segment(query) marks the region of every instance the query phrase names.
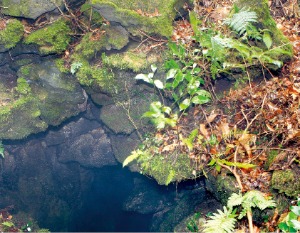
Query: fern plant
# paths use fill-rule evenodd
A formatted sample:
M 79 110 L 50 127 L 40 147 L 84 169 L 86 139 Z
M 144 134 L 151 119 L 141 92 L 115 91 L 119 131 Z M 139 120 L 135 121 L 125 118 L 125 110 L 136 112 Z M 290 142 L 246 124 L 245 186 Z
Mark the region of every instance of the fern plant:
M 205 229 L 204 230 L 205 233 L 216 232 L 221 233 L 225 233 L 234 232 L 234 226 L 236 222 L 236 217 L 240 219 L 247 215 L 248 219 L 249 226 L 250 232 L 253 232 L 252 213 L 252 208 L 255 207 L 259 208 L 261 210 L 272 207 L 276 207 L 276 203 L 273 200 L 265 198 L 262 192 L 256 190 L 252 190 L 247 192 L 247 193 L 243 195 L 240 192 L 239 194 L 233 193 L 229 198 L 227 203 L 227 207 L 223 207 L 224 211 L 218 210 L 218 213 L 213 215 L 210 220 L 207 221 L 204 225 Z M 236 206 L 241 206 L 242 210 L 237 217 L 235 213 L 237 209 L 232 209 Z
M 203 232 L 208 233 L 229 233 L 234 231 L 236 221 L 236 216 L 234 212 L 233 213 L 231 209 L 227 209 L 224 205 L 223 210 L 224 211 L 218 210 L 217 209 L 218 213 L 215 213 L 211 216 L 210 217 L 211 219 L 207 221 L 204 225 L 204 229 Z
M 248 28 L 251 23 L 256 23 L 257 21 L 257 16 L 256 12 L 252 11 L 247 10 L 249 9 L 242 8 L 230 18 L 227 19 L 223 22 L 228 25 L 241 36 L 242 35 L 246 32 Z

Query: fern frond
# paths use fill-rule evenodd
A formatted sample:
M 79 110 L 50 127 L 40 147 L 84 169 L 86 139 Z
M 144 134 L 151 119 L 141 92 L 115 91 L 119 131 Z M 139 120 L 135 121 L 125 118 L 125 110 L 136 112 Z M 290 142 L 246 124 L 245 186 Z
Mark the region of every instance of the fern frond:
M 232 18 L 227 19 L 223 22 L 228 25 L 235 31 L 240 35 L 244 34 L 246 31 L 247 30 L 247 26 L 251 23 L 257 22 L 257 16 L 256 12 L 247 10 L 248 9 L 243 8 L 237 13 L 233 14 Z
M 230 211 L 232 210 L 229 210 L 225 207 L 223 207 L 223 212 L 220 210 L 218 210 L 218 213 L 214 213 L 213 216 L 209 217 L 212 218 L 206 222 L 203 226 L 204 226 L 204 228 L 203 232 L 206 233 L 229 233 L 234 232 L 234 229 L 236 221 L 235 216 L 237 216 Z

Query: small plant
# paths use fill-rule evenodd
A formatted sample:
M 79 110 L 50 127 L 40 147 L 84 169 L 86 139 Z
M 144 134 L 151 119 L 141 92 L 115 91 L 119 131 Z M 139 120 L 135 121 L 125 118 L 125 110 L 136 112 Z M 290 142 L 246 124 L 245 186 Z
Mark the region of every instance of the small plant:
M 299 222 L 300 214 L 300 198 L 298 198 L 297 202 L 297 206 L 292 206 L 290 207 L 290 211 L 285 218 L 283 222 L 282 222 L 278 225 L 279 229 L 283 231 L 284 232 L 298 232 L 300 229 L 300 220 Z
M 162 103 L 158 101 L 152 103 L 151 102 L 149 111 L 145 112 L 142 117 L 146 117 L 151 118 L 152 123 L 156 126 L 157 129 L 162 129 L 167 125 L 171 126 L 172 127 L 176 126 L 177 120 L 178 119 L 177 114 L 171 114 L 171 108 L 166 106 L 162 105 Z
M 201 214 L 202 213 L 195 213 L 191 218 L 186 224 L 186 226 L 190 233 L 191 232 L 199 232 L 198 221 Z
M 251 190 L 243 195 L 240 193 L 238 194 L 234 193 L 230 196 L 228 200 L 227 207 L 223 207 L 225 211 L 218 210 L 218 213 L 210 217 L 211 219 L 207 221 L 204 225 L 204 232 L 209 233 L 207 232 L 228 233 L 234 231 L 234 226 L 236 222 L 236 218 L 241 219 L 247 215 L 249 226 L 250 232 L 253 232 L 252 213 L 252 208 L 256 207 L 262 210 L 269 208 L 275 207 L 276 205 L 274 201 L 266 198 L 265 197 L 262 192 L 255 190 Z M 239 214 L 240 215 L 236 215 L 236 209 L 232 209 L 236 206 L 241 206 L 242 209 Z
M 73 76 L 80 68 L 81 68 L 83 64 L 80 62 L 75 62 L 71 64 L 71 66 L 70 71 Z

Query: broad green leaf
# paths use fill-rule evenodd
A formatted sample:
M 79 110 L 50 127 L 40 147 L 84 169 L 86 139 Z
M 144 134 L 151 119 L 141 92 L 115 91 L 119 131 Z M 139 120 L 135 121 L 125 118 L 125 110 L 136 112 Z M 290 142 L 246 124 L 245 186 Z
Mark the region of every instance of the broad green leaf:
M 300 216 L 300 206 L 291 206 L 290 210 L 297 215 Z
M 171 112 L 171 108 L 167 106 L 163 106 L 162 108 L 162 112 L 167 113 L 165 114 L 170 114 Z
M 123 167 L 127 166 L 128 164 L 135 160 L 142 154 L 140 150 L 135 150 L 137 151 L 133 151 L 131 155 L 130 155 L 125 159 L 123 163 Z
M 152 79 L 154 77 L 154 73 L 149 73 L 148 76 L 149 79 Z
M 180 103 L 179 107 L 180 109 L 180 111 L 182 111 L 186 109 L 190 106 L 190 99 L 188 98 L 186 99 Z
M 161 117 L 159 118 L 157 118 L 152 120 L 157 129 L 163 129 L 165 126 L 165 122 L 166 124 L 165 118 Z
M 291 222 L 293 226 L 294 229 L 296 230 L 300 230 L 300 222 L 296 220 L 291 220 Z
M 151 67 L 152 72 L 155 73 L 157 69 L 157 66 L 154 64 L 152 64 Z
M 149 75 L 143 74 L 139 74 L 135 76 L 135 79 L 138 80 L 142 80 L 148 83 L 153 84 L 153 81 L 150 77 L 149 79 Z
M 182 138 L 181 140 L 183 143 L 184 144 L 188 147 L 189 151 L 193 150 L 193 143 L 187 138 Z
M 11 227 L 15 225 L 13 224 L 15 223 L 6 221 L 0 224 L 4 225 L 2 226 Z
M 165 118 L 165 123 L 171 126 L 171 127 L 175 127 L 177 123 L 177 117 L 173 117 L 175 118 Z
M 215 168 L 219 173 L 221 169 L 221 166 L 218 164 L 216 164 Z
M 179 69 L 175 69 L 174 68 L 170 69 L 167 73 L 166 78 L 166 80 L 174 78 L 174 77 L 176 74 L 178 70 Z
M 179 70 L 176 74 L 174 80 L 172 84 L 173 89 L 174 89 L 182 82 L 184 78 L 183 73 Z
M 194 81 L 189 83 L 187 86 L 188 93 L 192 96 L 197 93 L 198 89 L 200 85 L 200 81 L 198 80 L 194 80 Z
M 196 67 L 193 71 L 193 74 L 198 74 L 201 70 L 201 68 L 200 67 Z
M 208 166 L 213 166 L 216 162 L 215 158 L 214 160 L 213 158 L 208 164 Z
M 272 38 L 269 32 L 267 31 L 265 31 L 263 35 L 263 41 L 268 49 L 270 49 L 272 45 Z
M 210 102 L 211 99 L 209 99 L 211 98 L 205 95 L 197 95 L 193 97 L 191 101 L 192 103 L 197 104 L 204 104 Z
M 288 232 L 289 231 L 289 227 L 285 222 L 281 222 L 278 226 L 280 230 L 284 230 L 282 231 Z
M 171 60 L 166 61 L 164 65 L 167 70 L 172 69 L 179 69 L 180 68 L 178 64 L 175 60 L 171 59 Z
M 248 169 L 256 167 L 256 165 L 248 163 L 232 162 L 225 160 L 219 160 L 220 163 L 230 166 L 234 166 L 239 168 Z
M 160 80 L 156 79 L 155 81 L 154 79 L 154 85 L 159 89 L 164 89 L 164 85 Z
M 150 110 L 157 113 L 161 113 L 161 110 L 162 106 L 161 102 L 157 101 L 153 102 L 150 104 Z
M 193 141 L 198 134 L 198 129 L 194 129 L 190 134 L 189 136 L 189 140 L 192 141 Z

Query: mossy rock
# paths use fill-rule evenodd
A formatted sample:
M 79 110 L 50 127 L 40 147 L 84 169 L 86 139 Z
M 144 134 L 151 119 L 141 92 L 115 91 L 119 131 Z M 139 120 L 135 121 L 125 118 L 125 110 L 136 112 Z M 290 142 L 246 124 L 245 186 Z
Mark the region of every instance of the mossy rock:
M 47 12 L 55 10 L 58 6 L 62 8 L 63 6 L 63 0 L 56 0 L 52 1 L 48 0 L 2 0 L 2 8 L 1 10 L 3 14 L 13 16 L 34 19 Z
M 49 125 L 58 125 L 68 118 L 75 115 L 84 110 L 84 104 L 86 100 L 79 84 L 71 77 L 64 74 L 59 71 L 54 62 L 48 61 L 40 64 L 33 64 L 22 67 L 17 73 L 18 77 L 13 87 L 8 88 L 7 84 L 4 80 L 0 85 L 1 93 L 0 98 L 1 102 L 0 113 L 0 139 L 21 139 L 33 133 L 37 133 L 46 130 Z M 7 102 L 2 100 L 8 100 Z
M 193 172 L 193 168 L 190 164 L 190 158 L 185 154 L 177 154 L 179 155 L 168 156 L 168 158 L 162 155 L 160 156 L 155 156 L 150 159 L 148 158 L 146 162 L 142 165 L 142 174 L 153 177 L 157 182 L 158 184 L 163 185 L 167 185 L 173 182 L 180 182 L 194 177 Z M 174 156 L 175 160 L 171 159 Z M 145 163 L 148 163 L 147 166 Z
M 152 33 L 159 34 L 163 36 L 171 36 L 173 28 L 172 27 L 172 23 L 175 17 L 177 8 L 177 10 L 183 6 L 184 1 L 180 0 L 153 0 L 149 1 L 145 0 L 127 0 L 123 1 L 115 0 L 91 0 L 92 6 L 106 19 L 111 22 L 119 23 L 123 26 L 133 34 L 138 34 L 138 30 L 142 30 L 148 33 Z
M 149 106 L 152 101 L 157 100 L 157 96 L 148 93 L 143 95 L 141 92 L 139 96 L 133 97 L 129 100 L 124 99 L 122 100 L 117 100 L 116 105 L 109 105 L 102 107 L 101 111 L 100 116 L 101 121 L 116 134 L 131 134 L 136 130 L 135 126 L 139 128 L 141 128 L 146 122 L 141 119 L 143 114 L 148 110 Z M 130 100 L 130 106 L 127 104 Z M 132 122 L 133 120 L 135 127 Z M 129 116 L 131 119 L 130 121 Z
M 300 192 L 300 182 L 299 171 L 297 172 L 293 170 L 284 170 L 286 171 L 280 170 L 276 170 L 278 171 L 274 171 L 272 175 L 272 179 L 271 184 L 272 182 L 272 188 L 278 190 L 279 193 L 283 193 L 290 197 L 297 198 Z
M 114 69 L 115 68 L 122 70 L 131 70 L 135 72 L 142 72 L 148 69 L 153 64 L 162 63 L 165 55 L 161 53 L 158 53 L 154 51 L 150 52 L 147 54 L 141 51 L 136 51 L 131 45 L 126 51 L 117 53 L 112 53 L 108 55 L 104 54 L 102 57 L 102 61 L 104 65 Z
M 64 52 L 67 48 L 71 40 L 71 30 L 66 21 L 62 19 L 60 19 L 45 27 L 33 32 L 27 37 L 25 38 L 24 42 L 27 44 L 35 44 L 39 46 L 39 51 L 41 55 L 58 54 L 60 54 Z
M 269 54 L 273 59 L 285 62 L 291 59 L 293 55 L 293 50 L 292 46 L 289 41 L 277 27 L 276 23 L 270 14 L 270 10 L 268 4 L 268 0 L 237 0 L 235 3 L 239 9 L 245 8 L 256 12 L 259 23 L 258 24 L 258 28 L 269 31 L 272 39 L 272 46 L 269 51 L 275 51 Z M 276 48 L 280 48 L 280 52 L 276 52 Z
M 1 30 L 0 33 L 0 52 L 4 52 L 14 47 L 22 38 L 24 33 L 24 29 L 23 24 L 19 21 L 15 19 L 11 19 L 7 21 L 7 23 L 5 29 Z
M 103 28 L 106 32 L 108 39 L 107 41 L 109 45 L 111 45 L 113 49 L 115 49 L 119 50 L 125 47 L 129 42 L 129 35 L 125 28 L 121 26 L 115 26 L 111 25 L 108 27 L 103 27 Z
M 212 193 L 214 197 L 224 205 L 227 205 L 227 201 L 229 197 L 230 197 L 232 193 L 238 193 L 239 191 L 238 185 L 236 180 L 234 177 L 227 174 L 215 174 L 211 172 L 207 174 L 206 187 L 208 191 Z

